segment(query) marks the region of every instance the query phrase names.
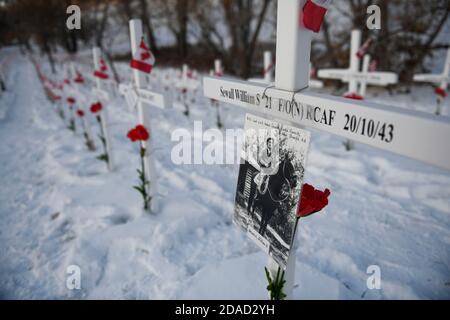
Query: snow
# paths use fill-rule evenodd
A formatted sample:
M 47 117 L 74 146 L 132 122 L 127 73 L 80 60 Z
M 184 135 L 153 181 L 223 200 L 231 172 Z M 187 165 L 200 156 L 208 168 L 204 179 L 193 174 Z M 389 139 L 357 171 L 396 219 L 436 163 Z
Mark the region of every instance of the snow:
M 193 133 L 194 120 L 202 120 L 204 129 L 215 128 L 216 112 L 198 90 L 189 118 L 183 114 L 184 109 L 173 88 L 174 107 L 166 110 L 151 108 L 151 133 L 154 140 L 159 189 L 162 198 L 160 212 L 150 214 L 142 210 L 140 196 L 131 186 L 137 182 L 136 170 L 139 166 L 138 147 L 126 138 L 127 131 L 136 125 L 136 116 L 129 112 L 123 98 L 117 96 L 107 105 L 116 169 L 109 173 L 104 163 L 95 159 L 96 154 L 85 149 L 81 132 L 74 134 L 67 129 L 46 97 L 32 64 L 15 49 L 0 50 L 8 91 L 0 96 L 0 177 L 0 298 L 165 299 L 242 299 L 263 299 L 267 297 L 264 270 L 266 256 L 231 222 L 238 165 L 174 165 L 170 157 L 172 147 L 171 134 L 175 128 L 184 128 Z M 319 214 L 300 220 L 294 299 L 423 299 L 450 298 L 450 173 L 418 162 L 358 144 L 355 150 L 346 153 L 341 138 L 313 130 L 305 182 L 332 190 L 329 206 Z M 431 87 L 416 87 L 412 94 L 368 94 L 370 100 L 433 113 L 435 102 Z M 243 128 L 244 111 L 230 105 L 222 105 L 225 128 Z M 69 265 L 78 265 L 81 270 L 81 290 L 66 289 L 66 270 Z M 367 290 L 367 270 L 371 264 L 381 267 L 381 290 Z M 155 87 L 161 86 L 160 77 L 175 75 L 175 70 L 156 68 L 152 80 Z M 121 79 L 129 79 L 131 75 L 126 63 L 118 66 Z M 94 119 L 89 118 L 96 138 L 99 129 Z M 48 73 L 47 60 L 41 59 L 42 68 Z M 92 67 L 85 64 L 79 67 L 87 72 Z M 448 101 L 444 111 L 448 114 Z

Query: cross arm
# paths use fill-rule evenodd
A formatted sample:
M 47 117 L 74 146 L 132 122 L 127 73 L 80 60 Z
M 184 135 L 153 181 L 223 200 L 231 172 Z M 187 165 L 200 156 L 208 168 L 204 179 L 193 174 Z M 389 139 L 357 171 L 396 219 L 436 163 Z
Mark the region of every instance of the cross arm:
M 204 96 L 244 108 L 250 111 L 266 114 L 303 126 L 317 129 L 378 148 L 450 170 L 450 146 L 447 141 L 450 136 L 450 120 L 445 117 L 438 117 L 422 112 L 403 109 L 393 106 L 353 100 L 308 92 L 296 93 L 273 88 L 266 89 L 264 85 L 223 78 L 205 77 L 203 80 Z
M 342 80 L 348 76 L 351 72 L 349 69 L 320 69 L 317 74 L 319 78 L 331 79 L 338 80 Z
M 398 78 L 397 74 L 390 72 L 354 72 L 350 70 L 346 69 L 323 69 L 318 71 L 318 75 L 320 78 L 340 80 L 344 82 L 348 82 L 352 80 L 360 82 L 364 82 L 368 84 L 377 85 L 382 85 L 395 84 L 398 82 Z
M 415 74 L 413 78 L 414 81 L 421 82 L 440 83 L 440 82 L 445 81 L 450 82 L 450 78 L 446 75 L 432 74 Z

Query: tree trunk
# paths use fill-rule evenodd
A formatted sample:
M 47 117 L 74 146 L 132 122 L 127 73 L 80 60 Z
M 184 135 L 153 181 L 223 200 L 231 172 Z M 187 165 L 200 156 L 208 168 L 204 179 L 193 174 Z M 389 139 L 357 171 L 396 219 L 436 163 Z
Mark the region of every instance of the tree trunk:
M 149 42 L 150 47 L 154 54 L 158 54 L 159 50 L 158 46 L 157 45 L 156 40 L 151 22 L 151 20 L 148 13 L 147 1 L 145 0 L 140 0 L 141 12 L 141 18 L 144 28 L 146 31 L 148 36 Z
M 187 38 L 188 16 L 189 0 L 177 0 L 176 7 L 177 16 L 178 24 L 179 28 L 177 36 L 177 44 L 179 52 L 180 57 L 184 59 L 187 57 L 187 49 L 188 51 Z

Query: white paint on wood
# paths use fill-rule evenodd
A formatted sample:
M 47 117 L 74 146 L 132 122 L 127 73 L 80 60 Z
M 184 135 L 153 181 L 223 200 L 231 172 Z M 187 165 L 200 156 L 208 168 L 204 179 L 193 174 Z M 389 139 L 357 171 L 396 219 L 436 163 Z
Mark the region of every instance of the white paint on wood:
M 251 111 L 270 115 L 299 125 L 317 129 L 414 159 L 450 170 L 450 146 L 447 141 L 450 134 L 450 125 L 449 120 L 436 117 L 422 112 L 402 109 L 391 106 L 353 100 L 309 92 L 303 92 L 295 94 L 295 104 L 290 104 L 294 93 L 273 88 L 268 89 L 263 85 L 235 80 L 231 80 L 205 77 L 203 85 L 205 96 L 217 100 L 239 106 Z M 266 98 L 261 98 L 266 90 Z
M 450 71 L 450 47 L 447 52 L 446 60 L 444 65 L 443 72 L 440 74 L 418 74 L 414 75 L 414 81 L 421 82 L 426 82 L 439 84 L 439 87 L 444 90 L 447 91 L 448 85 L 450 81 L 449 73 Z
M 153 138 L 151 134 L 149 116 L 149 108 L 151 104 L 146 103 L 145 99 L 140 98 L 137 102 L 137 106 L 139 123 L 146 127 L 150 134 L 150 140 L 141 142 L 142 147 L 146 149 L 146 155 L 144 161 L 144 167 L 147 178 L 150 182 L 148 193 L 152 198 L 151 203 L 151 211 L 158 211 L 159 207 L 157 193 L 157 177 L 155 165 L 153 157 L 151 156 L 152 150 L 152 144 Z M 129 21 L 132 56 L 136 54 L 139 45 L 142 38 L 142 23 L 140 19 L 133 19 Z M 133 68 L 134 83 L 137 93 L 141 90 L 145 90 L 146 85 L 145 80 L 145 74 Z
M 99 78 L 95 77 L 96 87 L 92 90 L 96 95 L 98 99 L 102 104 L 102 109 L 99 115 L 101 122 L 102 131 L 104 136 L 106 147 L 106 152 L 108 157 L 107 166 L 109 171 L 114 170 L 114 159 L 113 154 L 111 137 L 109 132 L 107 103 L 110 97 L 108 92 L 103 88 L 103 85 Z M 101 50 L 99 47 L 94 47 L 92 53 L 93 51 L 93 60 L 94 70 L 98 70 L 100 68 Z
M 297 91 L 307 87 L 309 82 L 309 72 L 311 40 L 312 32 L 299 23 L 302 19 L 302 9 L 306 0 L 284 0 L 278 1 L 277 12 L 276 68 L 275 81 L 275 86 L 279 89 L 289 91 Z

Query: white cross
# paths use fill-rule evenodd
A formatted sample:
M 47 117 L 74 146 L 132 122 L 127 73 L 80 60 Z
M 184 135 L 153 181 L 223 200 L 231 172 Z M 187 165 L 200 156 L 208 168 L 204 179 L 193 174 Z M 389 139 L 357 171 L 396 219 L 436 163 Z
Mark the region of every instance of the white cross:
M 309 87 L 312 88 L 320 89 L 324 86 L 322 81 L 315 79 L 311 79 L 311 72 L 312 66 L 310 62 L 310 74 Z
M 446 60 L 445 63 L 443 71 L 441 74 L 418 74 L 414 75 L 414 81 L 420 82 L 424 82 L 433 83 L 439 84 L 439 86 L 442 90 L 447 91 L 448 85 L 450 81 L 449 75 L 450 69 L 450 47 L 447 52 Z M 440 115 L 440 102 L 438 99 L 438 104 L 436 113 Z
M 189 70 L 189 66 L 187 64 L 183 64 L 182 68 L 181 79 L 177 79 L 176 84 L 175 82 L 175 87 L 181 91 L 181 94 L 185 108 L 186 108 L 184 114 L 188 116 L 189 114 L 189 105 L 187 99 L 188 91 L 192 91 L 192 96 L 191 100 L 193 104 L 195 101 L 195 96 L 197 91 L 200 86 L 200 81 L 195 78 L 194 72 Z M 190 71 L 191 75 L 188 74 Z
M 222 63 L 220 59 L 216 59 L 214 62 L 214 70 L 210 70 L 210 76 L 218 76 L 222 77 L 224 75 L 224 71 L 222 67 Z M 211 99 L 211 105 L 216 107 L 216 111 L 217 125 L 220 128 L 224 127 L 223 126 L 221 114 L 221 110 L 219 101 L 214 99 Z
M 204 96 L 241 107 L 253 112 L 257 112 L 288 121 L 296 125 L 314 128 L 372 146 L 379 149 L 386 150 L 450 170 L 450 146 L 447 141 L 450 134 L 450 122 L 427 114 L 368 102 L 356 101 L 343 98 L 301 91 L 308 86 L 311 42 L 312 33 L 299 23 L 299 13 L 305 4 L 305 0 L 283 0 L 278 2 L 277 18 L 276 63 L 275 88 L 268 88 L 260 84 L 220 78 L 204 77 Z M 295 250 L 293 250 L 288 260 L 285 276 L 286 281 L 285 290 L 290 299 L 294 281 L 295 257 Z M 271 261 L 269 265 L 272 275 L 279 268 Z M 226 94 L 230 92 L 239 93 L 239 96 Z
M 270 84 L 273 83 L 274 66 L 273 63 L 272 55 L 271 51 L 265 51 L 264 54 L 264 62 L 263 66 L 264 66 L 263 74 L 263 78 L 251 78 L 247 80 L 251 82 Z
M 369 72 L 370 55 L 366 59 L 366 64 L 365 64 L 362 72 L 359 71 L 360 65 L 360 61 L 357 55 L 357 52 L 361 43 L 361 30 L 353 30 L 351 34 L 350 64 L 348 69 L 323 69 L 318 71 L 318 75 L 320 78 L 333 79 L 337 79 L 347 83 L 349 83 L 348 92 L 351 93 L 358 93 L 363 97 L 365 94 L 367 84 L 378 86 L 384 86 L 397 83 L 398 77 L 395 73 L 389 72 Z M 358 92 L 358 83 L 362 84 L 360 89 Z
M 179 89 L 182 89 L 197 90 L 200 85 L 200 81 L 199 81 L 193 77 L 189 77 L 188 72 L 189 74 L 189 67 L 187 64 L 183 64 L 182 68 L 181 79 L 177 81 L 175 86 Z
M 102 109 L 99 113 L 101 124 L 101 128 L 105 141 L 106 152 L 108 157 L 107 162 L 107 166 L 110 171 L 112 171 L 114 167 L 114 161 L 112 147 L 111 138 L 109 130 L 108 119 L 107 103 L 110 98 L 109 92 L 105 89 L 105 85 L 101 79 L 96 77 L 95 79 L 96 85 L 92 90 L 94 94 L 102 104 Z M 93 61 L 94 69 L 97 70 L 100 68 L 100 61 L 102 56 L 100 48 L 94 46 L 93 51 Z
M 119 86 L 119 92 L 125 95 L 127 102 L 132 104 L 137 106 L 138 116 L 139 123 L 145 126 L 150 133 L 150 122 L 149 107 L 152 106 L 160 108 L 164 108 L 169 107 L 170 103 L 164 94 L 157 93 L 146 88 L 146 78 L 145 73 L 135 69 L 133 69 L 134 84 L 122 85 Z M 144 161 L 144 167 L 147 178 L 150 183 L 148 193 L 151 197 L 151 211 L 156 212 L 159 208 L 157 186 L 157 177 L 156 170 L 153 158 L 151 155 L 152 149 L 153 136 L 150 134 L 150 139 L 146 141 L 141 141 L 142 147 L 146 148 L 146 153 Z M 133 19 L 129 21 L 131 47 L 132 55 L 134 56 L 139 46 L 142 36 L 142 23 L 140 19 Z

